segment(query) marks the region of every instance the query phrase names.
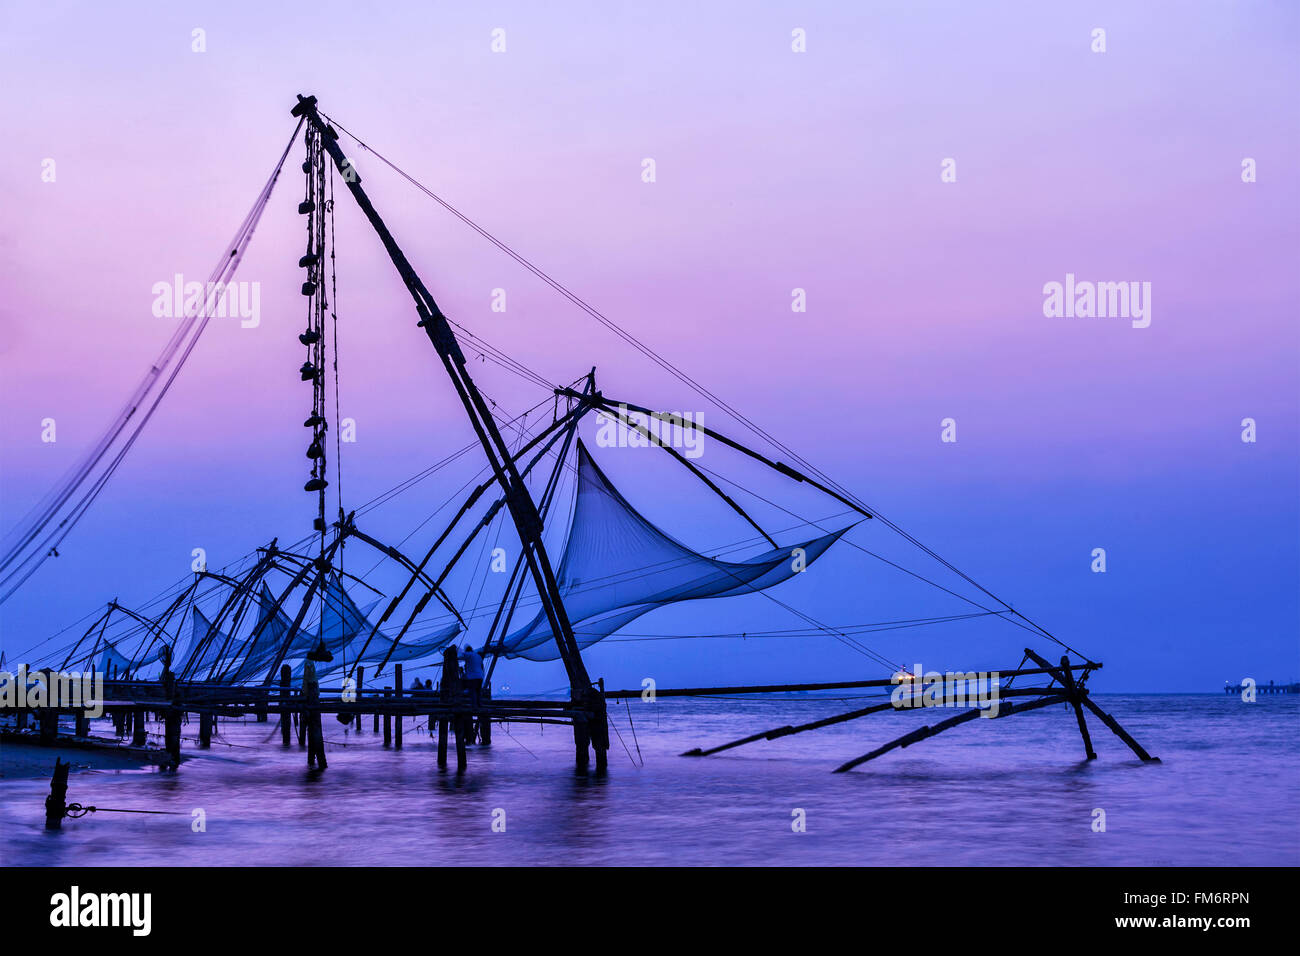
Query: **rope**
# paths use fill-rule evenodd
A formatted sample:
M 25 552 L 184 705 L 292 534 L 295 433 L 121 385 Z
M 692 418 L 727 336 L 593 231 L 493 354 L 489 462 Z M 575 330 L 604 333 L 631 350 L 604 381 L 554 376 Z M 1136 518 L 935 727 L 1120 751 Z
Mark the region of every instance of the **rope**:
M 625 705 L 627 708 L 627 713 L 629 722 L 629 726 L 634 738 L 634 742 L 636 746 L 638 757 L 641 758 L 641 765 L 644 766 L 644 760 L 640 750 L 630 708 L 629 700 L 625 699 Z
M 666 372 L 723 411 L 849 500 L 879 520 L 888 528 L 1017 616 L 1036 632 L 1091 662 L 1086 655 L 1064 643 L 889 519 L 885 517 L 745 415 L 606 316 L 575 293 L 399 167 L 332 117 L 325 117 L 333 126 L 345 133 L 364 149 L 502 252 Z
M 106 485 L 153 416 L 194 349 L 238 267 L 271 196 L 284 163 L 302 125 L 300 120 L 274 169 L 229 246 L 210 275 L 203 304 L 180 325 L 115 420 L 83 460 L 48 497 L 54 499 L 44 508 L 38 505 L 25 520 L 26 531 L 16 533 L 20 539 L 0 562 L 0 571 L 18 561 L 0 582 L 0 586 L 12 584 L 0 598 L 0 605 L 13 595 L 48 558 L 57 554 L 57 550 Z M 173 366 L 164 383 L 114 458 L 40 544 L 31 547 L 53 521 L 121 435 L 169 364 Z
M 164 815 L 185 815 L 179 811 L 166 811 L 131 809 L 114 808 L 90 806 L 84 806 L 78 803 L 67 804 L 64 815 L 70 818 L 79 818 L 90 813 L 101 812 L 109 812 Z
M 633 766 L 639 768 L 637 764 L 621 735 L 621 733 L 611 718 L 607 716 L 607 723 L 609 727 L 613 729 L 629 758 Z

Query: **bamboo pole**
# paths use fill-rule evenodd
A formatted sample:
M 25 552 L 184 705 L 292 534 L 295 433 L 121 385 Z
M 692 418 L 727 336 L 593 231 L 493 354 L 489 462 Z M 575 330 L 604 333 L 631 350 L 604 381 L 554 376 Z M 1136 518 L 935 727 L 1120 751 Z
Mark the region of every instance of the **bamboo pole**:
M 836 768 L 834 772 L 839 773 L 846 772 L 895 748 L 906 747 L 958 725 L 980 717 L 983 711 L 975 708 L 933 725 L 927 725 L 900 737 L 864 755 L 849 761 Z M 994 720 L 1015 714 L 1026 712 L 1055 704 L 1067 702 L 1068 698 L 1062 694 L 1018 705 L 1009 703 L 1001 706 Z
M 751 735 L 705 750 L 698 748 L 685 752 L 680 756 L 707 756 L 743 745 L 763 740 L 771 740 L 861 718 L 872 714 L 891 711 L 910 712 L 921 709 L 917 707 L 897 707 L 889 701 L 799 725 L 787 725 Z M 1000 691 L 999 697 L 1025 697 L 1051 695 L 1056 692 L 1043 688 L 1008 688 Z
M 856 681 L 773 685 L 760 685 L 690 688 L 656 688 L 654 697 L 724 696 L 751 693 L 787 693 L 822 690 L 870 688 L 883 688 L 895 686 L 898 682 L 892 678 Z M 1044 667 L 998 672 L 1001 679 L 1023 676 L 1054 674 L 1060 669 L 1050 665 Z M 639 698 L 645 693 L 644 689 L 605 691 L 605 699 L 626 699 Z M 1070 665 L 1072 671 L 1089 671 L 1102 668 L 1100 663 Z

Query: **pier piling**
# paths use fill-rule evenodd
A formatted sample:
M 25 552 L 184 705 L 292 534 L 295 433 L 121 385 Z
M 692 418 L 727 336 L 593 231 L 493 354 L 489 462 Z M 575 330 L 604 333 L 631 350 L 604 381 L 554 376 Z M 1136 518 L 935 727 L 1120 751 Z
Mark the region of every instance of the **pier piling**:
M 51 784 L 51 792 L 45 801 L 46 812 L 45 829 L 50 830 L 61 830 L 61 823 L 66 811 L 66 803 L 67 781 L 70 765 L 57 758 Z
M 402 713 L 400 707 L 395 714 L 395 730 L 394 745 L 396 749 L 401 749 L 403 742 L 403 720 Z M 399 662 L 395 667 L 394 675 L 395 687 L 395 696 L 400 699 L 403 692 L 403 667 Z
M 131 715 L 133 719 L 133 726 L 132 745 L 138 747 L 142 747 L 146 745 L 147 741 L 147 715 L 144 707 L 136 707 Z
M 384 691 L 384 697 L 385 705 L 383 717 L 383 743 L 386 748 L 392 745 L 392 716 L 387 707 L 387 703 L 392 694 L 392 690 L 391 686 L 385 686 Z
M 179 765 L 181 746 L 181 723 L 182 713 L 177 707 L 170 707 L 165 713 L 164 721 L 165 729 L 165 747 L 173 762 L 173 766 Z
M 362 694 L 365 669 L 363 665 L 356 668 L 356 691 L 358 703 L 362 698 Z M 361 732 L 363 725 L 363 716 L 359 711 L 355 718 L 355 726 L 357 733 Z
M 280 716 L 282 745 L 287 748 L 290 744 L 290 726 L 291 718 L 289 710 L 291 669 L 288 664 L 283 664 L 280 671 Z

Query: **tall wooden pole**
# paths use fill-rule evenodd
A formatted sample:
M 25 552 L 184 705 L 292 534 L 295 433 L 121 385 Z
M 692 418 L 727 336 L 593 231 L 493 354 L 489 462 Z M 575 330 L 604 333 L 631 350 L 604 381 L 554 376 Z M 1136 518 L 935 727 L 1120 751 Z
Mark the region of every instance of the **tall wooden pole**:
M 362 694 L 365 670 L 363 665 L 356 668 L 356 687 L 357 699 L 359 703 L 362 699 Z M 362 731 L 363 721 L 363 715 L 359 710 L 355 719 L 355 725 L 358 732 Z
M 318 112 L 315 96 L 300 96 L 290 114 L 305 117 L 320 134 L 322 147 L 329 153 L 350 192 L 376 232 L 415 303 L 422 328 L 437 351 L 476 432 L 494 474 L 503 489 L 506 505 L 513 519 L 545 613 L 570 680 L 571 696 L 576 703 L 586 704 L 593 692 L 542 538 L 543 525 L 534 502 L 519 473 L 487 403 L 468 373 L 467 363 L 452 328 L 360 185 L 360 177 L 337 143 L 337 132 L 323 121 Z
M 290 744 L 290 739 L 292 716 L 290 709 L 291 681 L 291 667 L 287 664 L 282 664 L 280 671 L 280 714 L 282 745 L 287 748 Z
M 401 749 L 403 742 L 403 720 L 400 702 L 403 692 L 403 668 L 401 663 L 396 663 L 394 671 L 395 695 L 398 700 L 398 707 L 394 716 L 395 726 L 394 745 L 395 749 Z

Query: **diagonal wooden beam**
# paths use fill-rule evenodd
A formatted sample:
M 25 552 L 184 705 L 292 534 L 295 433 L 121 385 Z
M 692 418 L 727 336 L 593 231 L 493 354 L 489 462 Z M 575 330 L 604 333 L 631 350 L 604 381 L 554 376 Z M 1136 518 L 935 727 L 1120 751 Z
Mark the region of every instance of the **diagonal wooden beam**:
M 682 754 L 682 756 L 707 756 L 759 740 L 770 740 L 859 718 L 877 712 L 893 709 L 894 705 L 890 702 L 883 703 L 799 725 L 788 725 L 759 733 L 707 749 L 695 748 Z
M 835 773 L 846 772 L 895 748 L 906 747 L 958 725 L 981 716 L 985 712 L 976 708 L 962 713 L 933 725 L 927 725 L 894 740 L 865 755 L 853 759 L 836 768 Z M 997 719 L 1068 701 L 1063 693 L 1022 704 L 1003 704 L 993 719 Z
M 891 701 L 886 702 L 798 725 L 787 725 L 758 733 L 707 749 L 695 748 L 680 755 L 683 756 L 707 756 L 743 745 L 763 740 L 771 740 L 861 718 L 875 713 L 888 711 L 911 712 L 917 708 L 909 706 L 899 707 Z M 1055 696 L 1057 692 L 1041 688 L 1009 689 L 1000 691 L 999 697 Z
M 1090 710 L 1114 733 L 1131 748 L 1139 758 L 1145 762 L 1160 762 L 1159 758 L 1151 755 L 1132 737 L 1125 730 L 1117 721 L 1092 701 L 1090 697 L 1084 695 L 1081 702 Z

